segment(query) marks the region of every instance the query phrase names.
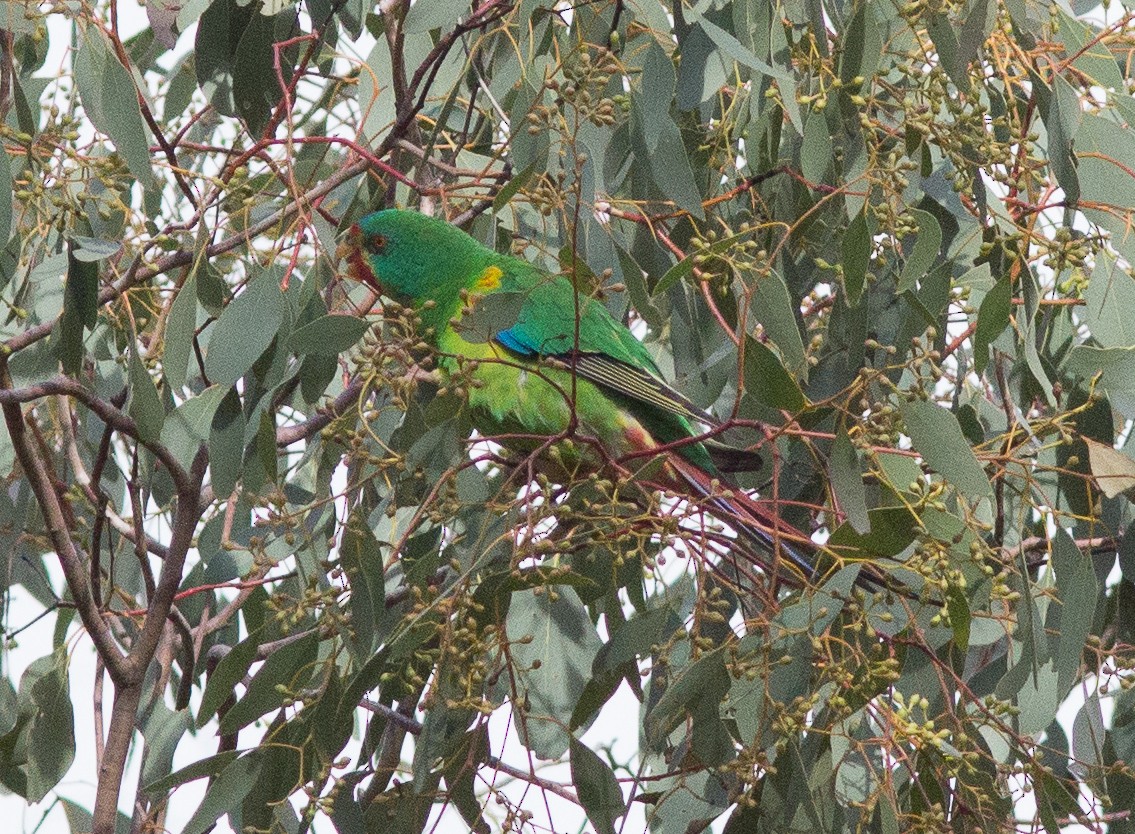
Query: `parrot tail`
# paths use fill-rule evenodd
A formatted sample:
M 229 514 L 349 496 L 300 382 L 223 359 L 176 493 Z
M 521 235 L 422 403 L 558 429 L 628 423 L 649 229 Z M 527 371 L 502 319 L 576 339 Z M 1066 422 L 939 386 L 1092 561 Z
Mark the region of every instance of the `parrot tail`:
M 736 530 L 738 535 L 750 545 L 753 558 L 761 568 L 797 587 L 805 585 L 819 575 L 816 560 L 820 547 L 800 531 L 777 516 L 744 492 L 677 455 L 672 455 L 667 463 L 694 492 L 708 503 L 713 514 Z M 892 585 L 876 571 L 865 565 L 855 582 L 866 590 L 873 591 Z

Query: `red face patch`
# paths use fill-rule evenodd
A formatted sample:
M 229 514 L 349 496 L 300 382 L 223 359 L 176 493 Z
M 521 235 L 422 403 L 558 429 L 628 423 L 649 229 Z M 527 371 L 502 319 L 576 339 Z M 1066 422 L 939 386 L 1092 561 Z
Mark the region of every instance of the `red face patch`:
M 347 263 L 347 274 L 351 279 L 366 284 L 379 291 L 383 290 L 378 277 L 368 262 L 361 245 L 363 236 L 360 227 L 356 224 L 351 228 L 339 249 L 338 254 L 345 258 Z

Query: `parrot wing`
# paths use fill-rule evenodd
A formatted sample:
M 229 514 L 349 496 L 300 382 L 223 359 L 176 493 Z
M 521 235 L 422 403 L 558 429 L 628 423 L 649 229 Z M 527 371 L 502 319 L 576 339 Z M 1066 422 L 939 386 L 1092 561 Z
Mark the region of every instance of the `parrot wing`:
M 522 262 L 519 266 L 512 266 L 513 281 L 505 281 L 501 289 L 525 294 L 515 325 L 494 334 L 496 342 L 519 356 L 547 361 L 574 372 L 604 389 L 646 406 L 654 407 L 712 427 L 720 427 L 720 422 L 664 381 L 657 366 L 643 344 L 622 324 L 614 319 L 601 302 L 578 294 L 566 278 L 544 274 Z

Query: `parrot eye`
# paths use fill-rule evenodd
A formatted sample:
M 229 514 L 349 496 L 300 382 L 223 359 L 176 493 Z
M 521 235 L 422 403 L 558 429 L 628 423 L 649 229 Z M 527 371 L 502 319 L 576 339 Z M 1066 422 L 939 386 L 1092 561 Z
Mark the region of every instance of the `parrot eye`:
M 387 240 L 384 235 L 376 233 L 367 237 L 364 243 L 365 248 L 372 254 L 381 254 L 386 246 Z

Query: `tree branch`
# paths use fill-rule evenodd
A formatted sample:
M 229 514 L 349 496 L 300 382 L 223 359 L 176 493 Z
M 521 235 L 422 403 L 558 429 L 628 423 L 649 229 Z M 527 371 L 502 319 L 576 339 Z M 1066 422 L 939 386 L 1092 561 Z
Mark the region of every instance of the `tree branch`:
M 117 299 L 128 290 L 157 276 L 178 268 L 189 266 L 195 262 L 199 253 L 192 251 L 177 251 L 158 259 L 151 267 L 141 268 L 140 254 L 124 276 L 99 292 L 98 302 L 100 306 Z M 233 250 L 257 236 L 270 230 L 299 211 L 299 200 L 293 200 L 285 206 L 239 233 L 206 247 L 202 256 L 207 259 Z M 350 179 L 366 171 L 370 163 L 366 160 L 360 159 L 346 165 L 304 195 L 304 202 L 311 202 L 325 196 Z M 0 351 L 7 355 L 27 347 L 49 336 L 55 324 L 54 320 L 31 327 L 9 339 L 0 346 Z
M 156 649 L 182 578 L 183 567 L 200 517 L 200 490 L 207 466 L 207 452 L 203 446 L 198 451 L 191 468 L 188 488 L 179 491 L 167 556 L 165 560 L 141 630 L 127 659 L 127 670 L 139 679 L 144 675 Z
M 70 377 L 60 376 L 53 379 L 20 388 L 0 386 L 0 404 L 16 404 L 30 402 L 51 395 L 67 395 L 81 402 L 115 430 L 134 438 L 155 455 L 168 470 L 179 492 L 187 491 L 191 484 L 190 476 L 164 445 L 144 442 L 139 436 L 137 425 L 129 416 Z
M 84 566 L 84 559 L 70 533 L 61 501 L 53 486 L 45 464 L 35 447 L 27 437 L 23 413 L 18 400 L 0 398 L 0 403 L 14 450 L 42 512 L 45 526 L 54 548 L 81 619 L 112 679 L 117 683 L 127 679 L 128 673 L 124 656 L 116 643 L 93 595 Z M 5 356 L 0 356 L 0 395 L 11 391 L 11 380 Z
M 324 408 L 304 422 L 295 425 L 283 427 L 277 430 L 277 446 L 284 447 L 301 440 L 306 440 L 327 426 L 356 402 L 363 389 L 363 380 L 356 378 L 337 396 L 330 406 Z
M 104 751 L 98 774 L 97 790 L 93 813 L 92 834 L 116 834 L 118 802 L 127 756 L 135 729 L 135 718 L 140 701 L 141 681 L 133 681 L 124 685 L 116 685 L 115 698 Z

